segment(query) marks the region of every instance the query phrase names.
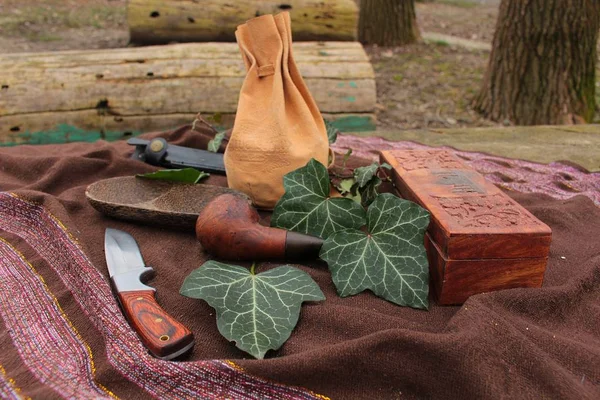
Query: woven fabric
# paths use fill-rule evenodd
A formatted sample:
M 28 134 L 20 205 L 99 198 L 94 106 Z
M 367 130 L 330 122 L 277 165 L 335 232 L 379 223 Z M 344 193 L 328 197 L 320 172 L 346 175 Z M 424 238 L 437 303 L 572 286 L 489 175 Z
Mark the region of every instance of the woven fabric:
M 553 229 L 553 243 L 542 289 L 515 289 L 472 296 L 462 307 L 440 307 L 433 302 L 429 311 L 398 307 L 367 292 L 348 298 L 338 298 L 324 262 L 313 262 L 297 266 L 313 277 L 328 298 L 325 302 L 304 304 L 296 330 L 280 350 L 268 352 L 265 360 L 252 359 L 218 334 L 214 310 L 204 302 L 180 296 L 178 291 L 185 277 L 207 259 L 193 233 L 108 219 L 93 209 L 85 199 L 85 187 L 100 179 L 152 171 L 157 169 L 127 157 L 133 149 L 125 144 L 100 142 L 0 148 L 0 359 L 0 398 L 111 398 L 291 399 L 494 398 L 539 398 L 592 399 L 600 397 L 600 243 L 600 209 L 585 195 L 559 201 L 544 195 L 509 192 L 512 197 Z M 125 320 L 110 289 L 103 248 L 104 231 L 108 227 L 130 232 L 138 242 L 145 260 L 157 272 L 149 284 L 157 289 L 157 300 L 169 313 L 191 329 L 196 338 L 196 347 L 185 361 L 161 361 L 150 356 Z M 205 148 L 208 136 L 183 128 L 162 135 L 175 144 Z M 225 186 L 225 177 L 212 175 L 206 183 Z M 350 166 L 365 165 L 370 160 L 350 159 Z M 259 272 L 279 264 L 259 264 Z
M 469 165 L 482 174 L 491 182 L 504 189 L 524 193 L 536 193 L 545 194 L 557 199 L 568 199 L 578 195 L 583 195 L 591 199 L 596 205 L 600 207 L 600 172 L 590 172 L 579 166 L 566 162 L 555 162 L 548 164 L 542 164 L 528 161 L 495 156 L 489 154 L 456 150 L 450 147 L 441 147 L 451 151 L 462 159 Z M 341 135 L 333 147 L 338 152 L 343 154 L 349 149 L 353 149 L 353 154 L 366 159 L 379 160 L 379 150 L 395 150 L 428 149 L 430 146 L 408 141 L 391 141 L 378 137 L 361 137 L 349 135 Z

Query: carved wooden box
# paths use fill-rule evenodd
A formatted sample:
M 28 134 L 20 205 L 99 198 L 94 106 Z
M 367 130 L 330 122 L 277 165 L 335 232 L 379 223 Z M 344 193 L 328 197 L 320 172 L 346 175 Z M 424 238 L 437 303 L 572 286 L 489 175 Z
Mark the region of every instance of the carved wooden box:
M 439 305 L 461 304 L 474 294 L 503 289 L 522 287 L 541 287 L 551 242 L 551 229 L 478 173 L 462 162 L 459 158 L 444 150 L 399 150 L 381 152 L 381 161 L 392 165 L 391 176 L 402 197 L 420 204 L 431 212 L 431 219 L 425 241 L 430 267 L 431 286 Z

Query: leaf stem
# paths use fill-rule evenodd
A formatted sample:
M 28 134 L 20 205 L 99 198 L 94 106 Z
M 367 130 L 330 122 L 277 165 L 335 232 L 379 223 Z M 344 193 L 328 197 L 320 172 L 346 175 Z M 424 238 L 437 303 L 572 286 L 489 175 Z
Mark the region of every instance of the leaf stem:
M 252 267 L 251 265 L 250 273 L 253 275 L 255 275 L 255 270 L 256 262 L 253 262 Z

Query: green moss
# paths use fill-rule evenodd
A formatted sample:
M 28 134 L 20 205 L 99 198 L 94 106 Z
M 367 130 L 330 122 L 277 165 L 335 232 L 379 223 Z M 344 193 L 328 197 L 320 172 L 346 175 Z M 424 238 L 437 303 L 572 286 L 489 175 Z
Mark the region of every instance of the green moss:
M 47 42 L 60 41 L 63 39 L 59 36 L 50 34 L 43 33 L 39 33 L 41 34 L 31 36 L 31 40 L 41 42 Z
M 448 47 L 450 46 L 448 42 L 443 40 L 436 40 L 430 43 L 432 43 L 432 44 L 443 47 Z
M 355 132 L 374 131 L 376 127 L 373 121 L 370 117 L 352 116 L 347 116 L 331 121 L 332 125 L 342 132 Z
M 457 7 L 470 9 L 468 8 L 473 8 L 477 7 L 479 2 L 471 0 L 437 0 L 437 3 L 445 4 Z
M 207 121 L 211 123 L 217 124 L 217 125 L 222 123 L 222 113 L 218 112 L 217 112 L 212 115 L 207 117 Z

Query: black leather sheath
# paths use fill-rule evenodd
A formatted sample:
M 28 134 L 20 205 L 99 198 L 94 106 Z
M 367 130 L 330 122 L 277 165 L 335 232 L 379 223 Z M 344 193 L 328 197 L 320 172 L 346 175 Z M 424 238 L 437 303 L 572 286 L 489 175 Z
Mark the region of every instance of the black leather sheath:
M 194 168 L 205 172 L 225 175 L 225 168 L 223 160 L 223 154 L 168 144 L 164 138 L 156 138 L 150 141 L 138 138 L 130 138 L 127 143 L 136 147 L 136 148 L 131 158 L 146 162 L 152 165 L 160 166 L 166 168 Z

